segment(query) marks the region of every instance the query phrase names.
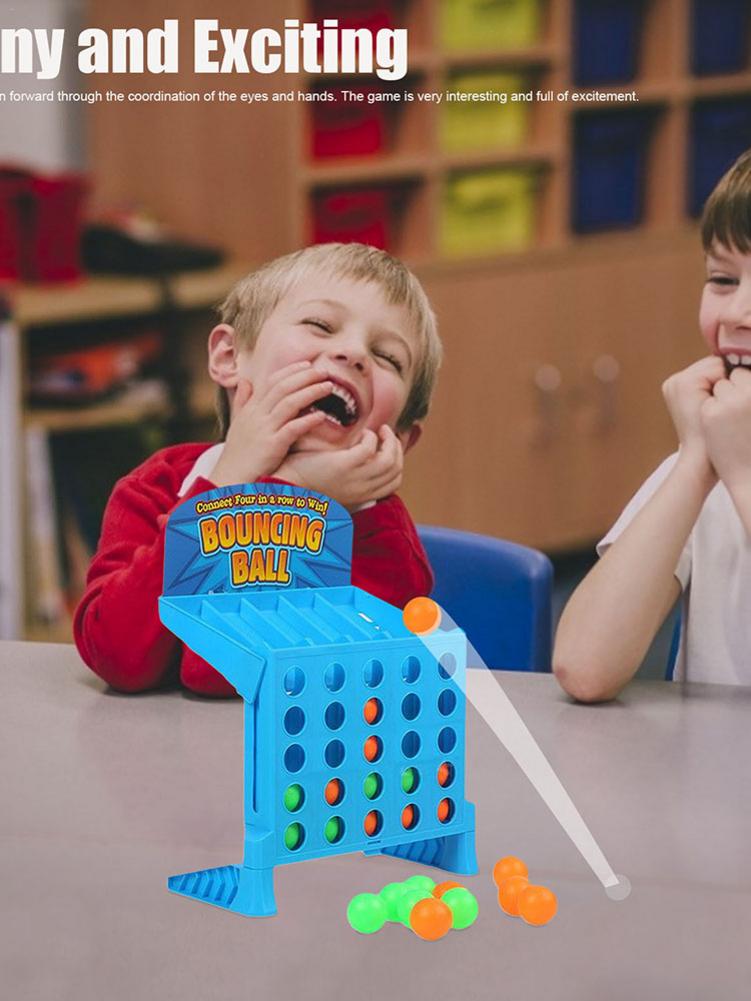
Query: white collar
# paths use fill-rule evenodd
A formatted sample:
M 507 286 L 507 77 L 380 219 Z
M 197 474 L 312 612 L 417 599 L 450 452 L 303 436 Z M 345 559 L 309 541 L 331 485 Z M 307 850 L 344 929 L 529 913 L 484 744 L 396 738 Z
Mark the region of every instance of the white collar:
M 210 480 L 210 474 L 215 466 L 221 454 L 224 447 L 224 442 L 220 442 L 210 447 L 200 455 L 183 481 L 178 493 L 179 498 L 184 496 L 191 488 L 198 478 L 203 478 Z

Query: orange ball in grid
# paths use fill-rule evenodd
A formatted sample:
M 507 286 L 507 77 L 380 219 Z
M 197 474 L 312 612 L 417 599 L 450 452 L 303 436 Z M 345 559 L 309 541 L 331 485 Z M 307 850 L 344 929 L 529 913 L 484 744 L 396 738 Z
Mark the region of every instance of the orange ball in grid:
M 401 821 L 403 827 L 408 830 L 413 826 L 415 817 L 414 816 L 414 808 L 412 805 L 408 805 L 402 810 Z
M 528 869 L 525 863 L 517 857 L 513 856 L 506 856 L 499 859 L 495 864 L 493 870 L 493 880 L 498 888 L 504 880 L 512 876 L 520 875 L 528 877 Z
M 557 911 L 557 897 L 549 888 L 538 885 L 528 885 L 519 892 L 517 902 L 519 914 L 528 925 L 539 926 L 548 923 L 555 915 Z
M 365 703 L 363 711 L 363 716 L 368 724 L 373 724 L 376 720 L 378 716 L 379 708 L 378 700 L 374 698 L 370 698 Z
M 437 817 L 440 822 L 446 822 L 449 818 L 451 811 L 451 803 L 449 799 L 444 799 L 439 802 L 437 809 Z
M 451 767 L 446 761 L 438 767 L 437 778 L 438 784 L 442 787 L 447 785 L 451 776 Z
M 403 622 L 408 630 L 417 635 L 427 635 L 439 627 L 441 619 L 441 610 L 437 603 L 428 597 L 417 597 L 410 600 L 403 609 Z
M 460 884 L 454 881 L 444 881 L 444 882 L 437 884 L 432 891 L 433 897 L 441 898 L 448 890 L 458 888 L 465 889 Z
M 431 896 L 417 902 L 412 909 L 409 916 L 409 925 L 418 936 L 427 941 L 435 941 L 445 936 L 452 927 L 453 917 L 450 908 L 440 899 Z
M 341 797 L 341 782 L 337 779 L 332 779 L 327 784 L 325 788 L 325 796 L 326 802 L 330 805 L 336 805 Z
M 374 736 L 369 736 L 364 743 L 364 755 L 367 760 L 372 762 L 377 758 L 379 751 L 379 740 Z
M 519 916 L 519 897 L 522 891 L 528 887 L 529 881 L 526 876 L 518 875 L 514 875 L 504 880 L 501 884 L 498 890 L 498 901 L 499 905 L 503 911 L 511 916 Z
M 370 811 L 366 816 L 364 822 L 364 828 L 366 835 L 371 836 L 376 833 L 378 825 L 378 816 L 376 811 Z

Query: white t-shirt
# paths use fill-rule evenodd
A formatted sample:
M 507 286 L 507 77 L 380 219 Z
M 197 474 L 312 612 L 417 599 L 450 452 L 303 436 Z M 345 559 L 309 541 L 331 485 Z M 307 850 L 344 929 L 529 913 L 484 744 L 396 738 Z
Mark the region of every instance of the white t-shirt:
M 675 574 L 682 588 L 682 616 L 681 641 L 675 666 L 674 678 L 713 683 L 751 685 L 751 544 L 728 491 L 720 481 L 710 492 L 678 561 Z M 671 471 L 677 457 L 676 453 L 665 460 L 636 493 L 606 536 L 598 543 L 597 552 L 602 555 L 655 493 Z

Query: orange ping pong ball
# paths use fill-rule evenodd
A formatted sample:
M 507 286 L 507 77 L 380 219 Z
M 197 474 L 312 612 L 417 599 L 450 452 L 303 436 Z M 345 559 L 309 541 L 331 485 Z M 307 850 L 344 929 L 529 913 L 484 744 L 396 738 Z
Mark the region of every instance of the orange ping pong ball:
M 463 889 L 463 887 L 458 883 L 454 881 L 444 881 L 444 882 L 437 884 L 432 891 L 432 895 L 437 898 L 441 898 L 445 892 L 451 889 L 458 888 Z
M 378 716 L 379 706 L 377 699 L 373 698 L 369 698 L 365 703 L 363 711 L 363 715 L 367 723 L 371 724 L 375 722 Z
M 519 897 L 522 891 L 528 887 L 529 881 L 526 876 L 518 875 L 514 875 L 504 880 L 501 884 L 498 891 L 498 901 L 499 905 L 504 912 L 511 916 L 518 916 L 520 912 L 519 909 Z
M 498 888 L 504 880 L 512 876 L 519 875 L 528 877 L 528 869 L 525 863 L 517 857 L 513 856 L 506 856 L 499 859 L 495 864 L 493 870 L 493 880 Z
M 332 779 L 327 784 L 325 788 L 325 796 L 326 802 L 330 805 L 336 805 L 341 797 L 341 782 L 337 779 Z
M 437 629 L 441 621 L 441 610 L 437 603 L 428 597 L 417 597 L 410 600 L 403 609 L 403 621 L 406 628 L 411 632 L 417 635 L 428 635 Z
M 548 923 L 555 915 L 557 911 L 557 899 L 554 893 L 547 887 L 536 885 L 528 885 L 519 892 L 517 900 L 519 914 L 528 925 L 539 926 Z
M 421 938 L 428 941 L 435 941 L 445 936 L 452 927 L 453 918 L 450 908 L 440 899 L 431 896 L 417 902 L 412 909 L 409 916 L 409 924 L 413 931 Z

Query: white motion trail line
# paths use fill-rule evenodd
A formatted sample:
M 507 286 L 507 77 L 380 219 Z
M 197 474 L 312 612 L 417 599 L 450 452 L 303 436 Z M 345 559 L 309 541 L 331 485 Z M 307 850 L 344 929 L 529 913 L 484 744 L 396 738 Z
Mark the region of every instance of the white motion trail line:
M 570 797 L 530 732 L 496 678 L 497 672 L 492 671 L 468 641 L 468 668 L 466 674 L 473 673 L 473 692 L 468 692 L 466 684 L 464 693 L 525 774 L 603 886 L 611 900 L 623 900 L 629 895 L 631 888 L 628 879 L 622 875 L 616 875 Z M 455 624 L 442 608 L 441 628 L 450 628 Z M 455 675 L 451 678 L 457 686 L 461 687 Z

